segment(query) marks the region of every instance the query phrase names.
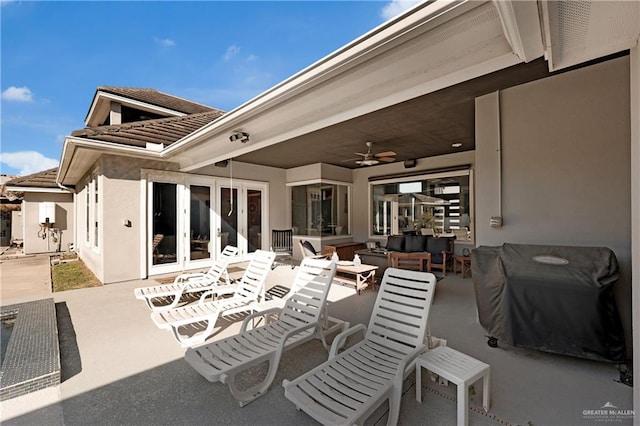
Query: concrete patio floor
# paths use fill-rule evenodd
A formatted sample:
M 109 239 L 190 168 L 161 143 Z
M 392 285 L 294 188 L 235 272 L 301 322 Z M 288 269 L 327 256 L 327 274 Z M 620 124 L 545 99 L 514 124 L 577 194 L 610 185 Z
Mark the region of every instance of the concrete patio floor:
M 133 298 L 133 288 L 154 284 L 154 280 L 140 280 L 53 294 L 57 306 L 67 309 L 74 329 L 61 331 L 68 337 L 73 334 L 78 347 L 76 357 L 63 353 L 63 380 L 60 385 L 2 402 L 0 416 L 3 425 L 34 424 L 63 425 L 110 424 L 229 424 L 237 425 L 316 424 L 309 416 L 297 410 L 284 396 L 281 380 L 294 378 L 327 359 L 327 352 L 317 340 L 285 353 L 276 378 L 268 394 L 243 408 L 239 407 L 224 384 L 207 382 L 183 360 L 184 351 L 169 332 L 156 328 L 144 303 Z M 470 403 L 470 425 L 517 424 L 598 424 L 580 414 L 587 409 L 597 409 L 609 401 L 622 409 L 631 408 L 632 388 L 613 382 L 615 370 L 611 365 L 515 348 L 489 349 L 475 315 L 471 280 L 448 274 L 438 285 L 431 316 L 431 330 L 435 336 L 448 338 L 449 345 L 492 365 L 491 408 L 488 414 L 481 410 L 481 386 L 477 385 Z M 415 378 L 413 374 L 405 380 L 399 425 L 440 425 L 456 423 L 455 385 L 443 386 L 429 382 L 428 375 L 423 374 L 423 403 L 415 400 Z M 377 292 L 368 289 L 358 296 L 353 287 L 333 285 L 329 297 L 329 314 L 352 323 L 367 323 Z M 293 271 L 284 265 L 270 272 L 267 286 L 288 285 Z M 220 329 L 209 342 L 238 332 L 241 322 L 219 320 Z M 386 424 L 386 407 L 384 403 L 364 424 Z M 4 288 L 8 261 L 0 265 Z M 616 424 L 632 424 L 633 419 L 623 419 Z M 260 375 L 264 369 L 257 368 L 250 373 Z

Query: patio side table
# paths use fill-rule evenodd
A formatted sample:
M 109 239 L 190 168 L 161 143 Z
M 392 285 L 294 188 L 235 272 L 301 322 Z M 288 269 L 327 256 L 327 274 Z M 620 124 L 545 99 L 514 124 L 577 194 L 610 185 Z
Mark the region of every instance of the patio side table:
M 461 273 L 462 274 L 462 278 L 466 278 L 466 274 L 471 274 L 471 256 L 453 256 L 453 272 L 456 273 L 459 265 Z
M 490 380 L 490 366 L 469 356 L 447 346 L 440 346 L 428 351 L 416 358 L 416 398 L 418 402 L 422 402 L 422 390 L 421 371 L 422 367 L 452 382 L 457 385 L 457 426 L 468 426 L 468 387 L 479 379 L 483 377 L 483 408 L 488 412 L 490 400 L 489 396 Z

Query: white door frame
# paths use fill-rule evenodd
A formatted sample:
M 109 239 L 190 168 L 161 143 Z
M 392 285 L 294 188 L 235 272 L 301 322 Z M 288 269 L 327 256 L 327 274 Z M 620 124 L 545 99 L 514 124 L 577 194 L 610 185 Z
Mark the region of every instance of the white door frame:
M 217 178 L 216 183 L 215 204 L 220 207 L 221 192 L 223 188 L 232 188 L 237 190 L 237 204 L 233 207 L 238 215 L 238 243 L 239 255 L 244 259 L 248 258 L 248 230 L 246 226 L 248 216 L 247 193 L 248 190 L 262 191 L 261 204 L 261 248 L 266 251 L 269 247 L 269 237 L 267 234 L 269 220 L 268 213 L 268 183 L 263 182 L 235 179 Z M 228 212 L 220 212 L 219 207 L 215 212 L 213 222 L 215 226 L 213 231 L 216 236 L 216 244 L 220 251 L 223 249 L 221 240 L 222 230 L 222 223 L 223 217 Z
M 213 176 L 189 174 L 178 172 L 144 169 L 141 172 L 141 219 L 147 225 L 141 228 L 140 238 L 143 242 L 143 247 L 147 247 L 141 255 L 141 277 L 160 274 L 171 273 L 202 267 L 209 267 L 218 256 L 223 248 L 217 231 L 220 227 L 221 221 L 218 202 L 220 194 L 220 188 L 229 187 L 230 179 Z M 167 183 L 176 185 L 176 262 L 153 265 L 153 255 L 150 243 L 153 233 L 153 183 Z M 190 260 L 190 247 L 191 239 L 189 226 L 190 214 L 190 185 L 209 186 L 211 199 L 210 208 L 209 234 L 211 258 L 195 260 Z M 269 228 L 268 201 L 269 197 L 268 186 L 266 182 L 233 179 L 233 187 L 239 190 L 238 195 L 238 206 L 233 207 L 240 209 L 241 215 L 238 219 L 240 226 L 239 232 L 242 236 L 243 245 L 241 249 L 242 259 L 247 259 L 247 245 L 248 230 L 245 225 L 247 216 L 247 190 L 258 190 L 262 192 L 261 203 L 261 242 L 262 249 L 269 250 L 269 236 L 266 232 Z

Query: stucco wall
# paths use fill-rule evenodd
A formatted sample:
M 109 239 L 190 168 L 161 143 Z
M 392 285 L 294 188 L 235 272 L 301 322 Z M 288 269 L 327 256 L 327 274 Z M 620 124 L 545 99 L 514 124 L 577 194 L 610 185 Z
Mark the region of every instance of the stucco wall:
M 476 103 L 476 239 L 477 245 L 500 245 L 506 242 L 519 243 L 608 247 L 614 251 L 619 262 L 621 277 L 616 287 L 616 295 L 630 346 L 631 339 L 631 256 L 630 167 L 629 58 L 624 57 L 519 86 L 479 98 Z M 495 229 L 489 226 L 490 217 L 499 214 L 499 201 L 502 205 L 503 226 Z M 500 147 L 498 129 L 502 130 Z
M 75 233 L 73 194 L 69 193 L 41 193 L 25 192 L 22 206 L 23 216 L 23 224 L 24 254 L 30 254 L 63 251 L 67 251 L 70 243 L 74 243 Z M 51 227 L 59 229 L 59 232 L 53 232 L 49 229 L 42 229 L 39 222 L 39 211 L 41 202 L 51 202 L 55 203 L 55 222 Z
M 140 236 L 145 234 L 147 223 L 140 218 L 146 217 L 141 182 L 141 169 L 177 171 L 176 165 L 151 161 L 143 161 L 130 158 L 105 155 L 100 160 L 97 166 L 102 176 L 101 185 L 102 198 L 101 212 L 102 222 L 99 249 L 91 248 L 86 243 L 86 195 L 84 191 L 84 182 L 78 187 L 77 208 L 79 231 L 79 250 L 84 261 L 105 284 L 137 279 L 145 277 L 143 260 L 147 254 L 145 240 Z M 285 173 L 282 169 L 233 162 L 233 178 L 265 182 L 269 184 L 268 197 L 270 223 L 265 227 L 269 229 L 287 226 L 288 221 L 287 217 L 288 213 L 286 198 Z M 229 177 L 231 168 L 225 168 L 212 166 L 198 171 L 198 175 L 209 175 L 213 177 Z M 125 221 L 130 221 L 132 226 L 125 226 Z
M 145 229 L 146 223 L 140 223 L 141 212 L 140 169 L 145 168 L 152 168 L 160 170 L 176 170 L 176 165 L 154 161 L 145 161 L 131 158 L 103 155 L 92 170 L 97 170 L 100 177 L 100 189 L 102 196 L 100 200 L 100 211 L 99 244 L 97 248 L 88 245 L 86 235 L 86 191 L 85 186 L 89 175 L 77 184 L 77 196 L 76 211 L 78 235 L 76 249 L 85 264 L 93 271 L 97 278 L 105 284 L 141 278 L 140 269 L 140 261 L 143 244 L 140 240 L 141 229 Z M 132 227 L 124 227 L 123 219 L 130 219 Z

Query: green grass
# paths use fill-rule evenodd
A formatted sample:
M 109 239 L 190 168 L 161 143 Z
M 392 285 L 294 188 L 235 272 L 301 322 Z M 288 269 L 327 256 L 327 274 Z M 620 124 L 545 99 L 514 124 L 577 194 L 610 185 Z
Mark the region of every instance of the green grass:
M 84 288 L 102 286 L 102 284 L 88 268 L 84 264 L 82 261 L 78 260 L 65 263 L 61 263 L 52 267 L 53 292 L 58 292 L 67 290 Z

